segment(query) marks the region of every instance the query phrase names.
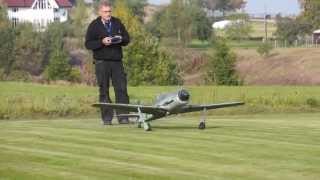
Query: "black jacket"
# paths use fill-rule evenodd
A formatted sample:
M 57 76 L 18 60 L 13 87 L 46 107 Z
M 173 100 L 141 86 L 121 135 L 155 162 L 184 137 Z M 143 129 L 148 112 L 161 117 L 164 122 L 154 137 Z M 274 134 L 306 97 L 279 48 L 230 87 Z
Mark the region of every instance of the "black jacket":
M 102 22 L 101 17 L 97 18 L 91 22 L 87 30 L 85 44 L 86 48 L 92 50 L 94 59 L 98 60 L 113 61 L 121 61 L 121 60 L 123 56 L 122 51 L 122 47 L 120 46 L 125 46 L 130 42 L 130 38 L 128 33 L 125 27 L 118 18 L 112 17 L 111 20 L 112 28 L 111 32 L 112 36 L 114 36 L 118 35 L 122 36 L 122 42 L 118 44 L 114 44 L 112 45 L 106 46 L 102 43 L 102 39 L 108 36 L 107 30 Z

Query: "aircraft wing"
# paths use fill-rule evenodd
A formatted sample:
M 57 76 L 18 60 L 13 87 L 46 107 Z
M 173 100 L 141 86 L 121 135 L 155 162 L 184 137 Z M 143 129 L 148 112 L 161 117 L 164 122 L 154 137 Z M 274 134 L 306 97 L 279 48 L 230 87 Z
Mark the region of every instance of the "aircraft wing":
M 185 113 L 192 112 L 201 111 L 205 109 L 207 110 L 214 109 L 229 107 L 237 106 L 246 104 L 242 102 L 231 102 L 229 103 L 221 103 L 217 104 L 201 105 L 187 105 L 182 108 L 179 113 Z
M 166 113 L 168 111 L 164 109 L 159 107 L 153 106 L 137 105 L 131 104 L 127 104 L 109 103 L 97 103 L 92 105 L 94 107 L 106 107 L 111 108 L 116 110 L 120 110 L 132 112 L 138 112 L 138 108 L 140 109 L 142 113 L 144 113 L 156 115 L 162 115 Z

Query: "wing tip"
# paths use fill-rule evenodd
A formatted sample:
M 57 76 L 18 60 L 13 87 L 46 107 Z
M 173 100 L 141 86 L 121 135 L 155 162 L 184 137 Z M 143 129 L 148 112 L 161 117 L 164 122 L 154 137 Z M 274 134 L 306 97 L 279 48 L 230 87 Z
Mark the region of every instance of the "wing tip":
M 99 107 L 104 103 L 95 103 L 90 106 L 94 107 Z
M 233 102 L 231 103 L 226 103 L 227 105 L 234 106 L 238 106 L 245 105 L 245 102 Z

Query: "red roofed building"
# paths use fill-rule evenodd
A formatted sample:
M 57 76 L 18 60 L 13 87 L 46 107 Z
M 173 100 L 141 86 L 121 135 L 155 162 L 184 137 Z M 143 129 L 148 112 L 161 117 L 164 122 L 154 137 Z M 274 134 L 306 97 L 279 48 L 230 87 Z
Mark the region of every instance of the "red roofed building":
M 55 21 L 62 22 L 67 21 L 68 17 L 68 9 L 72 7 L 72 4 L 67 0 L 3 0 L 6 5 L 7 5 L 8 9 L 8 15 L 14 26 L 20 22 L 30 22 L 35 25 L 36 28 L 40 30 L 44 30 L 48 24 Z

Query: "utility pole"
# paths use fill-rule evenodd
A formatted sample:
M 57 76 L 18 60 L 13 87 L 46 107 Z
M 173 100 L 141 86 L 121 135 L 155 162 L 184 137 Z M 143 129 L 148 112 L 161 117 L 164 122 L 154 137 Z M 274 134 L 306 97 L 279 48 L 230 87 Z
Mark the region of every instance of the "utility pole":
M 267 28 L 268 30 L 267 23 L 267 15 L 268 17 L 267 12 L 267 8 L 265 3 L 265 8 L 264 21 L 265 35 L 265 42 L 267 42 L 268 37 L 268 33 Z

